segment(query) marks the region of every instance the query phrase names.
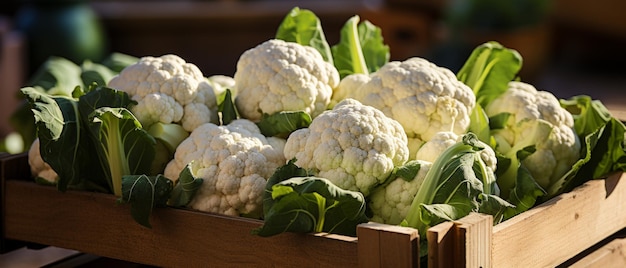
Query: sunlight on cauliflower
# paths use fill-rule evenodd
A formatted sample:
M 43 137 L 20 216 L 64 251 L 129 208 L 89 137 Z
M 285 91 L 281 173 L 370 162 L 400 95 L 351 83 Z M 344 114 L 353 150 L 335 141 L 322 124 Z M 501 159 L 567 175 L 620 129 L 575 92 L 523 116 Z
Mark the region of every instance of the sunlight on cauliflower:
M 189 205 L 192 209 L 235 216 L 241 215 L 257 218 L 262 214 L 262 199 L 266 182 L 277 167 L 284 165 L 286 161 L 282 152 L 285 141 L 278 138 L 265 138 L 254 123 L 245 119 L 238 119 L 225 126 L 220 126 L 210 123 L 202 125 L 195 129 L 188 138 L 181 143 L 176 150 L 175 157 L 167 166 L 165 170 L 165 177 L 175 180 L 180 172 L 187 164 L 192 163 L 192 172 L 195 177 L 203 178 L 204 182 Z
M 242 117 L 255 121 L 259 121 L 264 113 L 269 115 L 283 111 L 303 111 L 315 117 L 327 109 L 333 90 L 339 83 L 339 73 L 333 64 L 325 61 L 320 53 L 312 47 L 300 45 L 301 44 L 274 39 L 265 42 L 244 52 L 237 63 L 237 69 L 234 77 L 237 96 L 235 100 L 237 106 Z
M 297 130 L 290 135 L 285 145 L 285 159 L 297 159 L 295 164 L 303 168 L 316 171 L 317 176 L 326 178 L 339 187 L 347 190 L 358 191 L 367 196 L 372 188 L 381 183 L 389 176 L 395 166 L 405 163 L 408 158 L 407 139 L 399 123 L 387 117 L 380 111 L 370 106 L 366 106 L 355 100 L 347 99 L 334 106 L 333 110 L 326 111 L 313 120 L 308 128 Z
M 453 72 L 446 68 L 440 67 L 422 58 L 415 57 L 402 61 L 393 61 L 386 64 L 377 71 L 369 75 L 356 74 L 345 77 L 334 94 L 332 103 L 336 103 L 345 98 L 352 98 L 381 110 L 385 115 L 398 121 L 402 126 L 408 138 L 411 160 L 423 143 L 431 139 L 437 132 L 449 131 L 459 135 L 465 133 L 469 127 L 471 113 L 475 106 L 475 96 L 470 88 L 458 80 Z
M 204 123 L 217 123 L 218 117 L 216 96 L 212 84 L 205 78 L 200 70 L 196 65 L 186 62 L 178 56 L 170 54 L 159 57 L 143 57 L 136 63 L 128 66 L 109 81 L 108 86 L 115 89 L 127 92 L 138 104 L 130 109 L 146 129 L 155 122 L 168 123 L 176 123 L 182 125 L 184 129 L 190 132 Z

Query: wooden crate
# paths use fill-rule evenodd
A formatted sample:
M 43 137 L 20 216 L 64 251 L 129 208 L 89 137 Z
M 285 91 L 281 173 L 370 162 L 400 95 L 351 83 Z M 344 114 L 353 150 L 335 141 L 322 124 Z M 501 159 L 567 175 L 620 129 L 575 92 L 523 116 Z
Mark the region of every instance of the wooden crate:
M 25 154 L 0 159 L 2 180 L 2 207 L 3 219 L 0 223 L 3 234 L 2 240 L 17 240 L 72 249 L 101 256 L 157 266 L 177 266 L 183 265 L 204 266 L 227 266 L 376 267 L 418 267 L 420 263 L 419 254 L 419 236 L 415 229 L 372 223 L 363 224 L 358 227 L 358 237 L 352 237 L 322 233 L 310 234 L 287 233 L 269 238 L 256 237 L 249 232 L 263 224 L 257 220 L 206 213 L 182 209 L 162 208 L 155 211 L 151 220 L 154 229 L 145 228 L 132 221 L 127 205 L 115 205 L 115 196 L 85 192 L 59 192 L 53 188 L 35 184 L 28 177 L 28 167 Z M 554 267 L 568 262 L 574 265 L 596 265 L 622 258 L 624 239 L 615 239 L 596 249 L 600 243 L 626 227 L 626 212 L 622 212 L 626 201 L 626 174 L 619 173 L 602 180 L 590 181 L 570 192 L 556 197 L 503 223 L 493 226 L 491 216 L 475 213 L 454 222 L 446 222 L 430 228 L 428 235 L 428 267 Z
M 151 219 L 152 229 L 145 228 L 134 222 L 130 215 L 128 206 L 117 204 L 114 196 L 105 194 L 71 191 L 63 193 L 52 187 L 37 185 L 30 179 L 26 155 L 17 155 L 0 159 L 2 182 L 2 220 L 0 228 L 3 232 L 2 241 L 19 240 L 77 250 L 96 255 L 144 264 L 170 267 L 195 266 L 311 267 L 418 267 L 419 238 L 416 229 L 372 223 L 363 224 L 358 227 L 358 237 L 353 237 L 321 233 L 311 234 L 287 233 L 268 238 L 256 237 L 249 232 L 263 224 L 258 220 L 226 216 L 181 209 L 166 208 L 156 209 Z
M 623 231 L 610 238 L 604 243 L 602 243 L 598 246 L 593 248 L 589 252 L 584 254 L 578 258 L 566 263 L 567 267 L 574 268 L 589 268 L 596 267 L 600 268 L 613 267 L 626 267 L 626 233 Z
M 560 195 L 534 208 L 492 227 L 492 217 L 475 213 L 454 222 L 447 222 L 431 228 L 427 235 L 429 251 L 429 267 L 449 267 L 450 265 L 472 267 L 555 267 L 578 255 L 626 227 L 626 173 L 617 173 L 605 179 L 590 181 L 568 193 Z M 617 241 L 613 247 L 623 245 L 623 241 Z M 607 255 L 605 251 L 597 255 Z

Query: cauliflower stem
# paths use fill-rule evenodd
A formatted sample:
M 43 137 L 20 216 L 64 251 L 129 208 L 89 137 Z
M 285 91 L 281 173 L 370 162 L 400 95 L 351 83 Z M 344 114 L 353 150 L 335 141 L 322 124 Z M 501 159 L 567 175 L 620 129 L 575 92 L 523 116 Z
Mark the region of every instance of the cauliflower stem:
M 505 198 L 509 198 L 509 193 L 516 185 L 516 179 L 518 176 L 522 161 L 528 156 L 532 154 L 536 151 L 536 145 L 537 141 L 548 137 L 552 131 L 552 126 L 544 120 L 529 120 L 521 122 L 519 126 L 525 129 L 525 135 L 520 139 L 518 139 L 512 147 L 503 140 L 499 139 L 497 135 L 495 136 L 500 147 L 498 148 L 507 148 L 499 151 L 505 154 L 503 156 L 507 161 L 506 162 L 501 158 L 499 162 L 502 163 L 508 163 L 508 167 L 499 166 L 498 177 L 498 184 L 501 190 L 501 196 Z M 497 133 L 497 129 L 493 131 Z

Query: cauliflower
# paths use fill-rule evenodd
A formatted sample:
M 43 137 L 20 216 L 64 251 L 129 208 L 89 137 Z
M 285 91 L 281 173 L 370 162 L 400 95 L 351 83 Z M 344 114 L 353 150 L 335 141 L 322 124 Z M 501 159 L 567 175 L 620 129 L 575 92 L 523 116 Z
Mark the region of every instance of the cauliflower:
M 44 180 L 48 183 L 55 184 L 59 179 L 58 174 L 52 169 L 50 165 L 43 160 L 40 153 L 40 142 L 37 137 L 32 144 L 28 152 L 28 161 L 31 171 L 32 176 L 36 178 L 40 178 Z
M 323 113 L 314 119 L 309 127 L 295 131 L 288 138 L 285 145 L 284 154 L 286 159 L 296 159 L 295 165 L 313 171 L 317 176 L 326 178 L 339 187 L 346 190 L 358 191 L 367 196 L 372 188 L 382 183 L 391 173 L 395 166 L 401 165 L 407 161 L 408 155 L 407 138 L 398 122 L 385 116 L 381 111 L 352 99 L 347 99 L 337 104 L 334 108 Z
M 488 116 L 506 113 L 511 114 L 503 128 L 494 132 L 494 136 L 498 143 L 496 150 L 504 154 L 514 155 L 518 150 L 534 144 L 536 151 L 522 160 L 522 164 L 528 169 L 535 179 L 544 189 L 567 172 L 580 156 L 581 143 L 573 128 L 574 124 L 572 115 L 560 106 L 559 100 L 550 92 L 537 90 L 534 86 L 523 82 L 509 82 L 508 90 L 488 104 L 485 110 Z
M 303 111 L 309 114 L 313 118 L 327 109 L 334 89 L 339 83 L 339 73 L 331 63 L 325 61 L 317 50 L 311 47 L 292 42 L 287 42 L 280 40 L 272 39 L 244 52 L 237 63 L 237 68 L 234 76 L 236 97 L 235 103 L 242 117 L 256 122 L 260 120 L 263 114 L 272 114 L 283 111 Z
M 201 177 L 204 181 L 188 207 L 202 211 L 235 216 L 243 215 L 251 217 L 259 217 L 262 213 L 262 199 L 266 182 L 276 168 L 283 165 L 286 161 L 282 152 L 285 141 L 277 138 L 267 139 L 261 134 L 257 126 L 251 121 L 244 119 L 238 119 L 225 126 L 220 126 L 210 123 L 203 124 L 194 130 L 187 139 L 182 142 L 176 150 L 174 159 L 168 163 L 164 175 L 168 178 L 176 180 L 181 170 L 191 163 L 191 167 L 194 177 Z
M 354 73 L 343 78 L 333 93 L 329 107 L 331 109 L 339 102 L 343 100 L 348 98 L 357 99 L 364 99 L 366 92 L 358 90 L 357 89 L 361 86 L 368 83 L 371 79 L 369 75 L 364 74 L 360 73 Z
M 463 136 L 447 131 L 435 133 L 432 139 L 425 143 L 418 151 L 416 155 L 416 159 L 430 162 L 434 162 L 444 151 L 461 140 Z M 492 172 L 496 172 L 497 162 L 496 152 L 490 147 L 485 145 L 485 148 L 479 152 L 480 156 L 486 167 L 491 169 Z
M 216 97 L 212 86 L 208 79 L 204 77 L 198 67 L 190 63 L 185 62 L 182 58 L 172 54 L 159 57 L 144 57 L 134 64 L 128 66 L 109 81 L 108 86 L 115 89 L 127 92 L 138 104 L 132 107 L 131 111 L 146 128 L 155 123 L 160 122 L 165 124 L 174 123 L 179 123 L 186 131 L 191 132 L 197 127 L 205 123 L 217 123 L 218 117 Z
M 374 190 L 369 197 L 369 204 L 373 214 L 371 220 L 377 222 L 397 225 L 406 217 L 414 198 L 422 184 L 434 162 L 449 148 L 456 144 L 463 142 L 463 135 L 457 135 L 451 132 L 440 132 L 435 135 L 419 149 L 416 158 L 411 165 L 419 165 L 419 170 L 415 177 L 410 181 L 400 178 L 396 178 L 387 184 Z M 497 159 L 495 151 L 485 143 L 475 141 L 483 148 L 477 152 L 488 174 L 495 174 L 497 166 Z M 496 184 L 492 184 L 494 193 L 498 195 L 499 191 Z
M 436 133 L 430 140 L 424 143 L 416 153 L 415 159 L 422 160 L 430 162 L 434 162 L 446 149 L 459 141 L 460 136 L 452 132 L 446 131 Z
M 432 162 L 417 160 L 420 164 L 420 168 L 417 174 L 413 180 L 409 181 L 399 178 L 393 179 L 388 185 L 375 189 L 369 197 L 369 205 L 372 213 L 371 220 L 375 222 L 396 225 L 400 224 L 403 219 L 407 216 L 414 198 L 417 192 L 424 180 L 428 171 L 432 165 Z
M 227 90 L 225 89 L 230 89 L 232 96 L 236 96 L 235 87 L 235 82 L 234 78 L 229 76 L 223 75 L 212 75 L 207 78 L 213 87 L 214 92 L 216 96 L 218 96 L 222 94 Z
M 333 97 L 333 103 L 339 102 L 343 98 L 352 98 L 381 110 L 385 115 L 398 121 L 402 126 L 409 140 L 410 154 L 413 158 L 423 143 L 433 138 L 436 133 L 443 131 L 450 131 L 456 134 L 462 134 L 466 132 L 469 126 L 471 113 L 475 106 L 475 97 L 471 89 L 457 79 L 453 72 L 448 69 L 439 67 L 425 59 L 415 57 L 402 61 L 393 61 L 386 64 L 368 77 L 362 74 L 352 75 L 345 77 Z

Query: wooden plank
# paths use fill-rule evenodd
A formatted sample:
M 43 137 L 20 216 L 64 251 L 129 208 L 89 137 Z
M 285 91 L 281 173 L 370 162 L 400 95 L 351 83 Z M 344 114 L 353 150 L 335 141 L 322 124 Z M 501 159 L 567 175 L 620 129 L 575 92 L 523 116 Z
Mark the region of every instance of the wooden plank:
M 381 240 L 382 258 L 381 267 L 399 267 L 397 268 L 406 267 L 418 267 L 419 261 L 419 237 L 417 229 L 388 225 L 382 225 Z
M 455 224 L 452 222 L 444 222 L 428 229 L 427 233 L 428 251 L 428 267 L 434 268 L 437 267 L 453 267 L 456 258 L 455 245 L 456 241 L 455 236 Z
M 419 267 L 419 235 L 416 229 L 370 222 L 370 223 L 359 225 L 357 230 L 359 241 L 358 245 L 359 263 L 359 267 Z
M 0 156 L 0 183 L 10 179 L 17 179 L 24 180 L 33 181 L 30 177 L 31 171 L 28 162 L 27 153 L 23 153 L 19 154 L 7 154 Z M 1 184 L 0 188 L 2 188 Z
M 26 154 L 13 155 L 6 153 L 0 153 L 0 255 L 26 246 L 35 246 L 32 244 L 25 243 L 22 241 L 18 241 L 5 238 L 5 222 L 1 219 L 5 219 L 6 205 L 6 199 L 7 193 L 4 181 L 18 172 L 22 174 L 30 174 L 30 170 L 28 164 Z
M 261 226 L 263 221 L 238 217 L 232 217 L 183 209 L 161 208 L 155 210 L 151 219 L 152 229 L 143 227 L 132 220 L 128 205 L 116 205 L 116 197 L 106 194 L 75 191 L 59 192 L 53 187 L 38 185 L 28 178 L 29 170 L 26 155 L 1 160 L 3 188 L 6 192 L 3 222 L 5 238 L 77 250 L 90 254 L 156 266 L 178 266 L 182 264 L 194 266 L 247 266 L 262 267 L 287 266 L 310 267 L 354 267 L 358 265 L 375 265 L 370 267 L 417 267 L 419 260 L 419 237 L 416 229 L 372 223 L 363 224 L 358 227 L 358 238 L 324 233 L 308 234 L 285 233 L 274 237 L 264 238 L 252 235 L 250 231 Z M 374 250 L 359 247 L 369 246 Z
M 455 222 L 456 233 L 457 241 L 456 245 L 460 247 L 456 249 L 458 258 L 455 267 L 492 267 L 491 262 L 492 229 L 493 225 L 493 217 L 490 215 L 475 213 L 470 213 L 469 215 Z
M 612 241 L 596 250 L 569 266 L 571 268 L 591 268 L 596 267 L 600 268 L 613 267 L 626 267 L 626 238 L 612 240 Z
M 620 230 L 626 226 L 626 213 L 615 213 L 623 210 L 626 203 L 626 175 L 620 173 L 610 176 L 606 179 L 590 181 L 568 193 L 560 195 L 534 208 L 493 227 L 493 232 L 491 254 L 493 267 L 553 267 L 562 263 Z
M 29 241 L 71 249 L 106 257 L 159 266 L 178 266 L 182 264 L 194 266 L 212 265 L 219 266 L 229 265 L 254 266 L 294 266 L 299 265 L 320 267 L 357 266 L 357 238 L 324 234 L 315 235 L 287 233 L 268 238 L 263 238 L 250 234 L 252 230 L 262 225 L 261 221 L 236 217 L 230 217 L 180 209 L 165 208 L 154 211 L 151 221 L 153 228 L 148 230 L 133 221 L 127 206 L 116 204 L 115 196 L 102 194 L 82 192 L 72 192 L 62 193 L 53 188 L 22 181 L 8 180 L 5 185 L 8 192 L 5 215 L 5 234 L 7 238 L 18 240 Z
M 371 228 L 377 224 L 367 223 L 367 228 L 365 224 L 357 225 L 357 236 L 359 237 L 358 250 L 358 266 L 361 268 L 374 268 L 379 267 L 381 257 L 380 252 L 380 240 L 379 229 Z

